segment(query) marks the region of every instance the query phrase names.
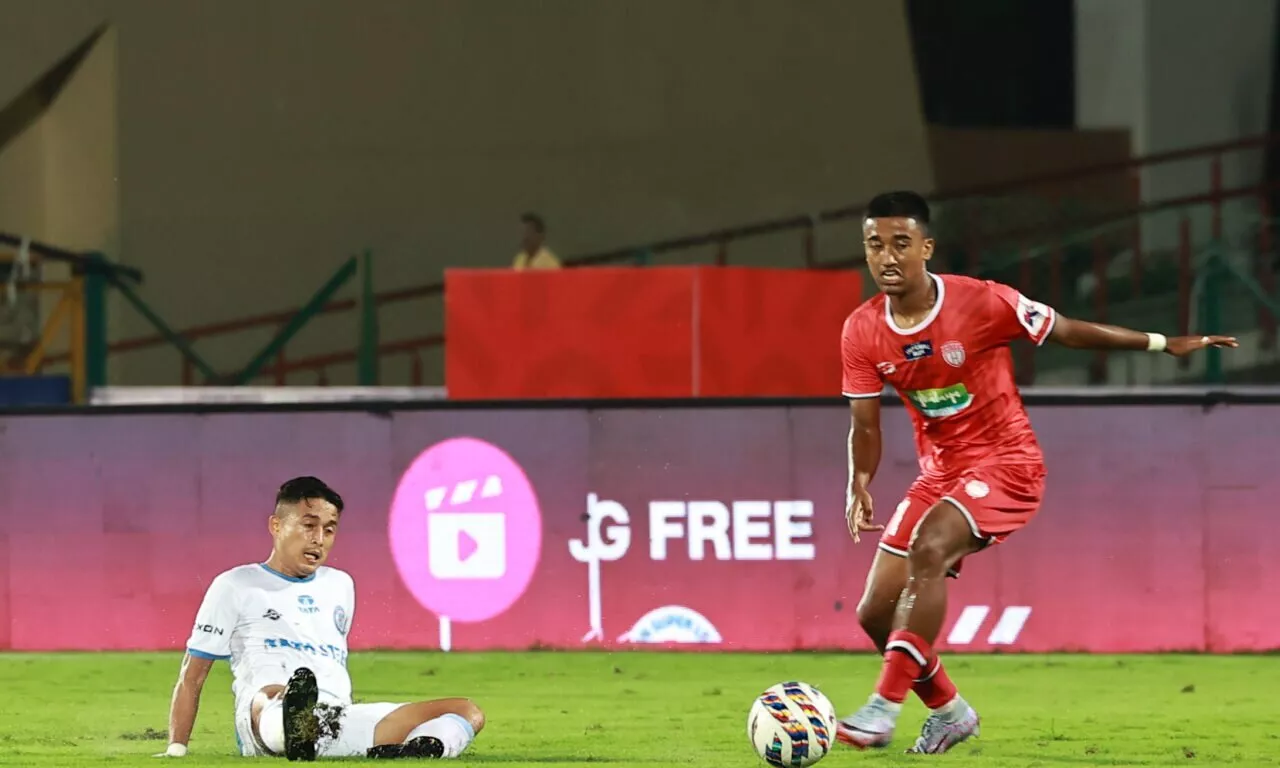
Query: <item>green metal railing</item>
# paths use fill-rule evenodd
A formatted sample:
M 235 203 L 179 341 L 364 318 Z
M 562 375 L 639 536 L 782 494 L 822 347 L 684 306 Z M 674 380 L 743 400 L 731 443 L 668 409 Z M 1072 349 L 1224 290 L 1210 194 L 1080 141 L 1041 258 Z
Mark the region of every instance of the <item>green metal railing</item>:
M 1226 327 L 1223 321 L 1225 305 L 1235 297 L 1228 296 L 1227 289 L 1233 283 L 1245 289 L 1245 294 L 1259 308 L 1270 314 L 1271 318 L 1280 318 L 1280 297 L 1263 285 L 1256 275 L 1241 270 L 1232 250 L 1221 243 L 1215 242 L 1201 254 L 1193 291 L 1200 310 L 1199 332 L 1210 335 L 1230 334 L 1238 329 Z M 1221 383 L 1225 380 L 1222 349 L 1214 347 L 1206 350 L 1206 362 L 1205 383 Z
M 265 367 L 315 318 L 329 307 L 338 293 L 360 275 L 358 304 L 361 309 L 357 343 L 359 354 L 358 378 L 361 385 L 377 385 L 379 378 L 379 331 L 372 277 L 373 254 L 366 249 L 361 255 L 348 258 L 299 310 L 291 314 L 269 341 L 243 365 L 230 372 L 220 373 L 195 349 L 191 340 L 171 327 L 139 294 L 100 253 L 89 254 L 83 267 L 85 299 L 86 384 L 89 389 L 107 384 L 109 346 L 108 299 L 113 291 L 121 297 L 159 334 L 181 355 L 184 365 L 199 373 L 203 384 L 244 385 L 261 375 Z M 59 362 L 58 356 L 50 356 L 50 362 Z

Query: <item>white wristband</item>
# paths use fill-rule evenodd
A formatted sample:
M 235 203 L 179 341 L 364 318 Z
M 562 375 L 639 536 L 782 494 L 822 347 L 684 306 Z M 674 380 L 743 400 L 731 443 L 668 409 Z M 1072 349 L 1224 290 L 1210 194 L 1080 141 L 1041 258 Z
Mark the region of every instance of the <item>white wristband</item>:
M 1148 343 L 1147 350 L 1151 352 L 1163 352 L 1167 346 L 1167 339 L 1164 335 L 1156 333 L 1148 333 Z
M 166 750 L 165 755 L 172 757 L 184 757 L 187 753 L 187 749 L 186 745 L 179 743 L 171 743 Z

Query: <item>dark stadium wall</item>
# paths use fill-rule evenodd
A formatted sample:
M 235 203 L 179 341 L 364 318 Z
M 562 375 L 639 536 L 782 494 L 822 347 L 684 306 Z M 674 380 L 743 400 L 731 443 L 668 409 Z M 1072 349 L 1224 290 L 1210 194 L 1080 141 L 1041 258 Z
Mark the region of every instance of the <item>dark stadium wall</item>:
M 116 35 L 112 29 L 99 29 L 89 35 L 58 59 L 49 61 L 43 71 L 0 105 L 0 211 L 3 217 L 2 229 L 24 235 L 41 233 L 42 237 L 73 249 L 108 248 L 115 243 L 116 201 L 115 67 Z
M 1277 0 L 1239 0 L 1218 3 L 1195 0 L 1161 0 L 1143 3 L 1108 0 L 1076 0 L 1077 124 L 1082 128 L 1126 128 L 1132 132 L 1134 155 L 1145 155 L 1229 141 L 1268 133 L 1267 108 L 1274 85 L 1271 64 L 1277 43 L 1274 32 Z M 1209 161 L 1208 157 L 1147 170 L 1142 177 L 1144 198 L 1156 200 L 1203 193 L 1208 190 Z M 1265 166 L 1262 149 L 1225 154 L 1222 165 L 1224 188 L 1239 188 L 1262 182 Z M 1176 245 L 1176 227 L 1152 227 L 1149 223 L 1143 239 L 1155 248 Z M 1251 230 L 1255 222 L 1251 212 L 1226 217 L 1228 239 L 1248 234 L 1233 230 L 1237 222 Z M 1191 211 L 1195 231 L 1206 231 L 1210 212 L 1205 208 Z
M 120 213 L 116 83 L 117 32 L 111 27 L 99 26 L 76 40 L 57 57 L 44 63 L 43 69 L 0 106 L 0 231 L 23 235 L 71 249 L 118 253 Z M 69 265 L 46 261 L 43 273 L 45 280 L 63 280 L 70 276 Z M 39 297 L 46 322 L 57 303 L 51 293 Z M 108 305 L 109 322 L 124 318 L 120 301 Z M 63 351 L 65 335 L 53 340 L 53 352 Z
M 1274 32 L 1277 0 L 1238 0 L 1228 3 L 1206 3 L 1195 0 L 1166 0 L 1144 3 L 1117 3 L 1110 0 L 1076 0 L 1076 118 L 1079 128 L 1128 128 L 1133 132 L 1135 154 L 1148 154 L 1266 133 L 1267 110 L 1272 84 L 1271 62 L 1276 43 Z M 1257 173 L 1260 169 L 1242 159 L 1225 169 L 1228 173 Z
M 178 4 L 131 0 L 40 3 L 0 0 L 0 106 L 8 102 L 102 24 L 114 31 L 114 76 L 99 83 L 113 142 L 94 162 L 117 161 L 118 179 L 116 221 L 85 233 L 50 224 L 68 204 L 56 196 L 16 205 L 0 191 L 0 229 L 106 249 L 148 273 L 144 297 L 177 327 L 301 304 L 353 251 L 373 248 L 379 288 L 436 281 L 446 265 L 506 266 L 517 248 L 519 212 L 533 208 L 548 218 L 551 244 L 562 256 L 857 201 L 884 187 L 933 186 L 902 4 L 825 0 L 797 5 L 753 0 L 734 2 L 523 3 L 291 0 Z M 89 172 L 52 164 L 40 152 L 77 138 L 16 136 L 0 157 L 36 185 Z M 112 364 L 114 383 L 176 383 L 179 369 L 172 350 L 130 355 Z M 407 305 L 383 318 L 384 338 L 416 336 L 440 329 L 439 305 Z M 354 323 L 349 317 L 310 328 L 290 350 L 299 355 L 354 344 Z M 201 348 L 220 369 L 243 364 L 267 336 L 245 336 Z M 797 257 L 791 242 L 735 251 L 735 260 L 753 263 Z M 132 311 L 120 311 L 111 333 L 115 339 L 148 330 Z M 857 234 L 820 243 L 846 256 Z M 334 384 L 352 372 L 333 371 Z
M 1069 129 L 1074 126 L 1074 91 L 1073 0 L 1039 0 L 1031 3 L 1006 0 L 907 0 L 906 6 L 913 43 L 913 57 L 920 81 L 925 118 L 930 125 L 956 128 Z
M 1274 18 L 1272 38 L 1273 42 L 1271 71 L 1273 87 L 1271 88 L 1268 115 L 1268 132 L 1272 134 L 1280 134 L 1280 89 L 1273 86 L 1280 78 L 1280 13 Z M 1274 146 L 1269 149 L 1266 159 L 1266 178 L 1272 184 L 1271 211 L 1280 210 L 1280 152 Z
M 928 142 L 937 192 L 952 193 L 998 184 L 1008 184 L 1131 158 L 1129 130 L 1124 126 L 1082 130 L 1076 127 L 1076 56 L 1073 0 L 1039 0 L 1031 4 L 998 0 L 908 0 L 906 7 L 929 138 Z M 945 244 L 959 238 L 972 243 L 994 232 L 1029 229 L 1060 220 L 1062 201 L 1069 200 L 1078 214 L 1100 216 L 1136 205 L 1134 185 L 1120 174 L 1018 188 L 1014 196 L 991 195 L 940 211 L 938 233 Z
M 1015 182 L 1040 176 L 1123 161 L 1130 158 L 1130 131 L 1122 128 L 1086 130 L 1018 128 L 954 128 L 931 125 L 928 130 L 930 152 L 937 189 L 942 192 L 965 190 L 980 186 Z M 1037 193 L 1046 196 L 1058 195 L 1132 201 L 1132 186 L 1113 176 L 1036 186 Z
M 1122 159 L 1126 154 L 1143 155 L 1237 139 L 1266 133 L 1277 0 L 1120 2 L 1113 0 L 1046 0 L 1030 4 L 1000 0 L 908 0 L 907 7 L 938 189 L 955 189 Z M 1209 185 L 1207 159 L 1162 167 L 1145 175 L 1143 187 L 1148 200 L 1204 193 Z M 1224 185 L 1230 187 L 1260 182 L 1262 166 L 1259 153 L 1238 153 L 1224 157 Z M 1100 181 L 1102 188 L 1037 191 L 1114 200 L 1135 194 L 1128 181 L 1117 176 Z

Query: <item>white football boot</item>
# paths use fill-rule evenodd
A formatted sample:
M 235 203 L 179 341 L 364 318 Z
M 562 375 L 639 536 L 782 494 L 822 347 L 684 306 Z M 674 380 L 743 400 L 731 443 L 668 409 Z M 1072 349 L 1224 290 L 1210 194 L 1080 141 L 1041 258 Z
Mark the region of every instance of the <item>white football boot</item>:
M 873 694 L 865 705 L 853 714 L 837 722 L 837 740 L 858 749 L 885 748 L 892 740 L 901 705 L 892 703 L 878 694 Z
M 936 711 L 931 713 L 922 726 L 921 734 L 907 753 L 941 754 L 970 738 L 978 738 L 980 729 L 980 717 L 974 708 L 958 696 L 952 705 L 948 705 L 946 714 Z

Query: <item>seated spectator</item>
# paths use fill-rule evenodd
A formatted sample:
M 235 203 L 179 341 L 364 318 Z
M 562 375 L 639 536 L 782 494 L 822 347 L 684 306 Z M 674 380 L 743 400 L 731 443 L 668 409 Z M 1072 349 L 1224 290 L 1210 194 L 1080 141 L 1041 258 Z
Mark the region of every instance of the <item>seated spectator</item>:
M 526 213 L 521 218 L 524 229 L 521 249 L 516 255 L 513 262 L 513 268 L 517 270 L 532 269 L 557 269 L 562 266 L 558 258 L 550 249 L 545 246 L 545 224 L 541 217 L 533 213 Z

